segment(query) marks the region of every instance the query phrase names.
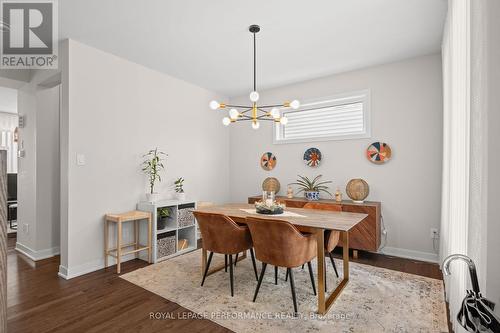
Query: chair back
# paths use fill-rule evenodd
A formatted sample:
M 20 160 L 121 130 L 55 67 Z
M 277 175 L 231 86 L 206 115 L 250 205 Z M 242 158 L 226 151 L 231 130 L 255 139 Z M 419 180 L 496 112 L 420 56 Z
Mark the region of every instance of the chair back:
M 202 245 L 205 250 L 217 253 L 228 254 L 235 254 L 251 248 L 252 246 L 252 240 L 248 228 L 237 225 L 232 219 L 227 216 L 220 214 L 196 212 L 193 212 L 197 220 L 202 237 Z
M 279 220 L 274 220 L 248 217 L 247 221 L 252 237 L 256 258 L 261 261 L 275 266 L 284 267 L 296 267 L 301 265 L 315 257 L 316 253 L 316 239 L 311 235 L 306 236 L 300 233 L 295 226 L 288 222 Z
M 328 230 L 325 233 L 325 250 L 330 253 L 338 244 L 340 238 L 340 234 L 338 231 Z M 342 209 L 341 205 L 331 204 L 318 203 L 314 203 L 310 202 L 305 204 L 302 208 L 309 209 L 313 209 L 331 211 L 337 211 L 341 213 Z

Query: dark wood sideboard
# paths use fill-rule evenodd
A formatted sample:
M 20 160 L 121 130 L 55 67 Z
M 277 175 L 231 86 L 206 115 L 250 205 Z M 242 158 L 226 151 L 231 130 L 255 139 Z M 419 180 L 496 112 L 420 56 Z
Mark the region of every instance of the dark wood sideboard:
M 356 203 L 349 201 L 336 202 L 335 200 L 320 199 L 319 201 L 313 201 L 329 205 L 340 205 L 343 211 L 348 212 L 363 213 L 368 214 L 368 217 L 352 229 L 349 233 L 349 248 L 357 250 L 378 251 L 381 239 L 381 202 L 366 201 L 362 203 Z M 296 197 L 290 199 L 284 196 L 277 196 L 277 200 L 285 203 L 287 207 L 301 208 L 310 201 L 306 200 L 308 199 Z M 248 203 L 252 204 L 256 201 L 261 199 L 261 196 L 252 196 L 248 198 Z M 339 246 L 341 246 L 343 242 L 339 241 Z

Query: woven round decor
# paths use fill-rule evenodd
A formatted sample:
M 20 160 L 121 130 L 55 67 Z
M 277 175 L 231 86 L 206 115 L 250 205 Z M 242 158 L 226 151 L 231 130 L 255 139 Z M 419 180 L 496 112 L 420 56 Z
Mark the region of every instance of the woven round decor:
M 387 162 L 391 159 L 392 153 L 391 149 L 389 145 L 383 142 L 374 142 L 367 148 L 366 153 L 367 158 L 373 163 L 378 164 L 383 164 Z
M 348 182 L 348 183 L 346 187 L 346 192 L 349 197 L 350 198 L 355 202 L 361 203 L 365 200 L 369 193 L 369 186 L 367 182 L 365 180 L 361 179 L 353 179 Z
M 272 170 L 276 166 L 277 160 L 274 154 L 270 152 L 267 152 L 262 155 L 260 162 L 261 167 L 265 170 L 268 171 Z
M 271 177 L 269 177 L 265 179 L 262 184 L 262 190 L 265 191 L 273 191 L 276 195 L 280 190 L 280 183 L 277 178 Z

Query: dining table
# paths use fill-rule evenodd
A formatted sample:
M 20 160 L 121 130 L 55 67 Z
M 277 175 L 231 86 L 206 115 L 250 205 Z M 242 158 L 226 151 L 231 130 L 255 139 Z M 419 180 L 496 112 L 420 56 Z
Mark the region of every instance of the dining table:
M 195 209 L 195 211 L 206 213 L 221 214 L 229 217 L 239 224 L 246 224 L 247 217 L 258 217 L 264 219 L 281 220 L 286 221 L 292 224 L 301 232 L 315 234 L 317 245 L 317 277 L 318 281 L 317 298 L 317 310 L 318 314 L 322 315 L 326 314 L 347 284 L 349 280 L 349 231 L 368 216 L 367 214 L 346 212 L 341 212 L 312 209 L 296 208 L 286 208 L 282 214 L 272 215 L 261 214 L 257 213 L 254 205 L 248 204 L 233 203 L 204 207 Z M 328 296 L 325 292 L 325 260 L 324 237 L 326 230 L 332 230 L 339 231 L 342 242 L 343 254 L 343 273 L 342 280 Z M 207 251 L 202 248 L 202 275 L 207 264 Z M 219 265 L 208 272 L 209 275 L 224 269 L 225 265 Z M 242 260 L 247 257 L 245 252 L 237 260 Z

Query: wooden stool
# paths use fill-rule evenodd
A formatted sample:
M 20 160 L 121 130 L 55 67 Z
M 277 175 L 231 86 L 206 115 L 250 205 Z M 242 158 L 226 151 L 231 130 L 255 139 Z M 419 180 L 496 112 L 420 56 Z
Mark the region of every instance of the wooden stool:
M 148 250 L 148 262 L 151 262 L 152 258 L 151 236 L 152 228 L 151 215 L 149 212 L 135 211 L 119 214 L 106 214 L 104 224 L 104 244 L 105 268 L 108 267 L 108 256 L 115 257 L 117 262 L 117 273 L 120 274 L 121 268 L 121 258 L 122 256 L 134 253 L 137 259 L 139 251 Z M 134 243 L 122 244 L 122 223 L 132 221 L 134 222 Z M 139 242 L 139 221 L 146 219 L 148 222 L 148 242 L 147 246 L 141 245 Z M 108 248 L 108 230 L 109 222 L 114 222 L 117 226 L 117 244 L 115 248 Z M 123 252 L 123 248 L 134 247 L 134 250 Z

